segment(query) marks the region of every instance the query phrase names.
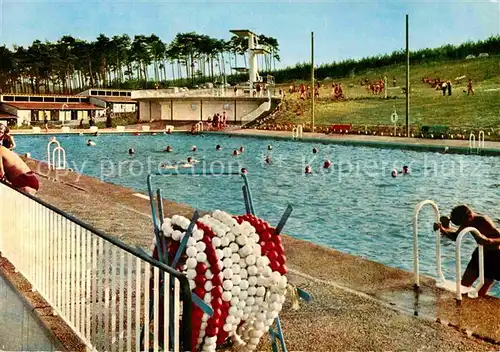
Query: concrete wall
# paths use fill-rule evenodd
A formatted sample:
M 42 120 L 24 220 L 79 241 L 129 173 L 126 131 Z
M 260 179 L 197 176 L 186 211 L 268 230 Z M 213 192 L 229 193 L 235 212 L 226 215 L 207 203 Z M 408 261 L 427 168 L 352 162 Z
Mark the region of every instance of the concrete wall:
M 209 99 L 205 100 L 199 99 L 179 100 L 148 100 L 139 102 L 139 115 L 141 120 L 146 121 L 155 120 L 194 121 L 206 120 L 210 117 L 217 113 L 222 114 L 225 110 L 228 122 L 243 122 L 242 118 L 256 109 L 262 104 L 263 100 L 233 100 L 227 98 L 223 99 Z M 173 113 L 172 113 L 171 101 L 173 104 Z

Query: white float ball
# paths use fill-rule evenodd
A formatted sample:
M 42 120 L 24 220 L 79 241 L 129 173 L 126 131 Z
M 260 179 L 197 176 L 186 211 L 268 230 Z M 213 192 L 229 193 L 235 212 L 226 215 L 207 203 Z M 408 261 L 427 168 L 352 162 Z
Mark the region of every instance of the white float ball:
M 223 249 L 224 253 L 224 257 L 230 259 L 232 255 L 233 252 L 232 252 L 231 248 L 227 247 L 226 247 Z
M 240 270 L 239 274 L 242 279 L 244 279 L 248 278 L 248 273 L 246 269 L 240 269 Z
M 243 315 L 242 319 L 244 320 L 247 320 L 252 310 L 252 306 L 247 303 L 244 309 L 243 310 Z
M 237 306 L 237 305 L 239 302 L 239 298 L 237 297 L 232 297 L 230 301 L 232 306 Z
M 259 306 L 262 305 L 262 304 L 264 300 L 265 299 L 261 296 L 255 296 L 255 305 Z
M 206 244 L 205 243 L 200 241 L 201 242 L 197 242 L 196 247 L 196 248 L 198 251 L 199 252 L 204 252 L 206 248 Z
M 231 248 L 232 253 L 238 253 L 238 252 L 240 248 L 235 242 L 231 242 L 229 246 L 230 250 Z
M 269 282 L 268 278 L 267 278 L 263 276 L 258 276 L 257 279 L 257 285 L 260 286 L 266 286 L 266 288 L 269 284 Z
M 226 237 L 228 238 L 230 242 L 234 242 L 235 241 L 235 237 L 236 237 L 234 233 L 232 232 L 228 232 L 230 233 L 227 233 Z
M 213 237 L 211 241 L 213 246 L 217 248 L 221 246 L 221 239 L 218 237 Z
M 260 330 L 263 331 L 265 330 L 265 326 L 264 322 L 260 321 L 257 321 L 254 326 L 256 330 Z
M 257 347 L 257 345 L 255 344 L 250 344 L 250 343 L 246 345 L 246 351 L 250 351 L 248 352 L 254 351 Z
M 245 258 L 240 258 L 239 263 L 240 267 L 242 268 L 246 268 L 247 266 L 247 264 Z
M 231 292 L 227 291 L 226 291 L 224 292 L 223 292 L 222 296 L 222 300 L 226 302 L 227 302 L 231 301 L 232 297 L 232 296 Z
M 243 250 L 244 257 L 245 257 L 251 254 L 252 252 L 253 254 L 253 247 L 250 245 L 248 244 L 244 246 L 241 249 L 242 252 Z
M 207 257 L 205 253 L 203 252 L 199 252 L 196 257 L 196 260 L 201 263 L 206 263 L 207 261 Z
M 221 245 L 222 247 L 226 247 L 229 246 L 230 240 L 226 237 L 222 237 L 221 240 Z
M 244 279 L 241 279 L 241 280 L 239 284 L 240 288 L 243 290 L 247 290 L 249 286 L 249 284 L 248 280 Z
M 194 269 L 197 265 L 197 259 L 193 258 L 189 258 L 186 260 L 186 264 L 188 268 L 189 269 Z
M 207 269 L 206 273 L 205 271 L 205 277 L 207 280 L 211 280 L 213 278 L 213 274 L 210 269 Z
M 260 286 L 256 288 L 256 295 L 260 297 L 263 297 L 265 293 L 265 288 L 261 286 Z
M 216 249 L 216 255 L 218 259 L 223 259 L 224 257 L 224 253 L 222 249 Z
M 206 281 L 204 287 L 204 289 L 208 292 L 212 290 L 213 286 L 212 282 L 210 281 Z
M 263 332 L 260 330 L 252 330 L 249 335 L 251 336 L 249 337 L 256 338 L 261 338 L 263 336 Z
M 236 318 L 232 315 L 228 315 L 225 321 L 227 323 L 225 324 L 230 324 L 232 325 L 234 323 L 235 319 Z
M 210 304 L 212 300 L 212 297 L 210 293 L 208 293 L 208 295 L 207 293 L 203 299 L 206 303 Z
M 262 268 L 261 272 L 263 276 L 268 277 L 271 275 L 272 271 L 272 270 L 269 266 L 265 266 L 267 267 Z
M 256 315 L 257 322 L 258 321 L 265 321 L 266 319 L 266 314 L 262 312 L 258 312 Z
M 231 256 L 231 261 L 232 259 L 233 263 L 239 263 L 241 258 L 240 257 L 238 253 L 233 253 Z
M 229 258 L 225 257 L 223 261 L 224 268 L 231 268 L 233 264 L 233 261 Z
M 267 257 L 263 256 L 257 256 L 256 262 L 256 266 L 259 268 L 262 268 L 266 266 L 267 264 L 267 260 L 266 262 Z
M 173 231 L 172 235 L 172 239 L 175 241 L 179 241 L 181 237 L 182 233 L 180 231 L 176 230 L 174 231 Z
M 274 302 L 272 303 L 271 303 L 270 307 L 269 307 L 271 311 L 275 311 L 278 312 L 280 311 L 282 307 L 280 303 Z
M 194 246 L 188 246 L 186 250 L 186 253 L 188 257 L 196 257 L 196 256 L 198 252 L 197 248 Z
M 279 302 L 280 300 L 280 295 L 275 293 L 269 296 L 269 299 L 270 303 Z
M 224 290 L 229 291 L 233 288 L 233 282 L 230 280 L 226 280 L 223 282 L 223 286 Z
M 253 242 L 255 243 L 259 243 L 260 239 L 259 235 L 255 233 L 252 233 L 250 236 L 250 237 L 252 241 Z
M 243 234 L 237 237 L 236 242 L 239 246 L 244 246 L 249 242 L 246 234 Z
M 241 279 L 242 280 L 240 275 L 236 274 L 231 278 L 231 279 L 233 283 L 233 285 L 238 285 L 241 283 Z M 234 274 L 234 269 L 233 272 Z
M 249 255 L 245 258 L 247 259 L 245 259 L 248 266 L 253 266 L 256 262 L 256 256 L 252 254 Z
M 194 280 L 188 280 L 191 291 L 192 290 L 195 288 L 196 288 L 196 284 Z
M 194 278 L 195 278 L 197 274 L 196 270 L 192 269 L 188 269 L 186 272 L 186 277 L 189 279 L 194 280 Z
M 245 300 L 245 302 L 248 297 L 248 292 L 245 290 L 241 288 L 241 286 L 239 286 L 240 288 L 240 292 L 238 297 L 239 297 L 240 300 Z
M 234 315 L 232 316 L 236 315 L 236 314 L 238 310 L 238 308 L 234 306 L 231 306 L 228 311 L 229 315 Z
M 256 276 L 258 273 L 259 272 L 256 266 L 252 265 L 248 267 L 247 268 L 247 269 L 249 276 Z
M 202 321 L 201 325 L 200 326 L 200 330 L 204 330 L 207 326 L 207 322 L 206 321 Z M 206 315 L 205 313 L 204 315 Z
M 281 274 L 278 272 L 272 272 L 270 276 L 270 282 L 272 285 L 277 284 L 280 282 L 281 278 Z
M 231 268 L 233 272 L 233 274 L 239 274 L 241 270 L 241 269 L 240 265 L 237 264 L 233 264 L 231 267 Z
M 232 331 L 233 326 L 230 324 L 224 324 L 223 329 L 224 331 L 228 332 Z
M 249 286 L 255 286 L 257 283 L 257 278 L 254 276 L 249 276 L 248 279 Z M 241 272 L 240 275 L 241 277 Z
M 261 255 L 261 247 L 258 245 L 253 245 L 253 255 L 255 255 L 258 259 Z
M 255 315 L 256 312 L 260 311 L 261 308 L 260 307 L 258 304 L 254 304 L 252 307 L 252 311 Z
M 204 238 L 203 237 L 204 234 L 202 230 L 196 230 L 192 232 L 192 236 L 196 241 L 200 241 Z
M 249 286 L 247 290 L 248 294 L 251 296 L 255 295 L 257 291 L 257 288 L 254 286 Z
M 239 286 L 235 286 L 233 283 L 233 286 L 231 290 L 232 295 L 234 296 L 238 296 L 239 299 L 239 295 L 241 291 L 241 288 Z
M 233 273 L 231 269 L 230 268 L 226 268 L 225 270 L 224 268 L 223 275 L 225 279 L 231 279 L 233 275 Z

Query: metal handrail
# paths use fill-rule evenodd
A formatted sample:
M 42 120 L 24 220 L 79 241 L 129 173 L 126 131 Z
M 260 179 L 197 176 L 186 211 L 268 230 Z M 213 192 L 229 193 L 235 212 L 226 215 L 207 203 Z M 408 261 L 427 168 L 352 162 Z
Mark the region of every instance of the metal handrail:
M 414 262 L 413 268 L 414 270 L 414 282 L 416 287 L 420 287 L 419 262 L 418 232 L 418 218 L 421 208 L 427 204 L 431 205 L 434 211 L 436 222 L 439 222 L 440 217 L 438 205 L 434 201 L 430 200 L 426 200 L 417 204 L 414 210 L 413 223 L 413 240 Z M 436 269 L 437 275 L 439 280 L 445 281 L 444 275 L 442 271 L 441 264 L 441 237 L 439 231 L 440 230 L 436 230 Z
M 461 230 L 456 239 L 456 251 L 455 255 L 456 265 L 456 300 L 462 300 L 461 286 L 461 246 L 464 236 L 470 233 L 476 235 L 481 236 L 481 234 L 476 228 L 472 227 L 468 227 Z M 480 283 L 475 287 L 473 291 L 469 292 L 469 297 L 474 298 L 478 296 L 478 292 L 485 283 L 484 272 L 484 249 L 482 245 L 478 245 L 479 250 L 479 275 Z
M 191 293 L 188 280 L 185 275 L 166 265 L 154 259 L 139 249 L 130 246 L 126 244 L 106 233 L 86 223 L 66 212 L 30 194 L 20 190 L 7 183 L 0 181 L 1 184 L 19 193 L 68 220 L 117 247 L 125 251 L 176 278 L 179 282 L 181 301 L 183 301 L 182 322 L 182 345 L 185 351 L 191 350 L 191 316 L 192 304 Z

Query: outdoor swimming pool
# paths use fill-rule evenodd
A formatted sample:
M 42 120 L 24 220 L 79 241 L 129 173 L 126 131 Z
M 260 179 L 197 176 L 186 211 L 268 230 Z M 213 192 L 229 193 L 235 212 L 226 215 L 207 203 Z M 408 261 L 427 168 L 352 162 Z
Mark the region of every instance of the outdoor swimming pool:
M 479 212 L 487 214 L 498 223 L 500 216 L 500 164 L 498 158 L 469 155 L 454 155 L 387 149 L 293 142 L 218 135 L 193 136 L 185 134 L 160 135 L 145 135 L 57 136 L 67 153 L 68 166 L 82 173 L 143 192 L 147 192 L 146 177 L 149 170 L 157 170 L 161 163 L 183 163 L 189 155 L 199 160 L 194 169 L 217 173 L 222 169 L 226 171 L 239 171 L 241 167 L 247 168 L 257 214 L 276 225 L 288 202 L 295 208 L 284 230 L 287 234 L 408 271 L 412 271 L 412 216 L 414 206 L 421 200 L 432 199 L 437 202 L 442 213 L 448 214 L 453 206 L 464 202 Z M 245 211 L 241 193 L 241 181 L 237 177 L 189 176 L 166 176 L 154 178 L 155 184 L 161 187 L 166 197 L 174 201 L 188 204 L 202 210 L 222 209 L 238 215 Z M 431 229 L 433 214 L 431 208 L 423 208 L 420 225 L 421 272 L 435 276 L 434 256 L 435 240 Z M 17 136 L 17 153 L 31 152 L 34 158 L 46 160 L 46 147 L 50 136 Z M 451 279 L 454 274 L 454 248 L 451 241 L 443 240 L 444 246 L 443 253 L 445 274 Z M 401 170 L 404 165 L 409 165 L 412 171 L 410 176 L 391 178 L 391 169 Z M 473 240 L 468 238 L 463 256 L 463 265 L 467 265 L 473 246 Z M 332 160 L 332 167 L 326 171 L 321 168 L 325 159 Z M 232 155 L 232 151 L 244 145 L 245 152 L 236 157 Z M 313 175 L 304 175 L 305 165 L 311 165 Z M 87 147 L 85 141 L 90 138 L 98 144 L 94 147 Z M 169 144 L 175 149 L 172 153 L 161 152 Z M 266 155 L 272 157 L 270 166 L 263 162 Z M 130 156 L 127 150 L 133 146 L 137 154 Z M 197 145 L 198 151 L 191 153 L 191 145 Z M 224 148 L 219 151 L 214 150 L 218 143 Z M 317 154 L 312 153 L 313 146 L 319 149 Z M 268 144 L 272 144 L 272 151 L 267 150 Z M 500 296 L 498 284 L 495 293 Z

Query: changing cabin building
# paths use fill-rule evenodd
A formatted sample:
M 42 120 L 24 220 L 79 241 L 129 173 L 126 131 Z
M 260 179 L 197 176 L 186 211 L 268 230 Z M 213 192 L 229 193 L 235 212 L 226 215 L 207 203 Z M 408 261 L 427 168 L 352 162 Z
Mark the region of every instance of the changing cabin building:
M 100 88 L 96 89 L 89 89 L 82 92 L 77 95 L 86 96 L 90 98 L 90 103 L 103 108 L 108 109 L 114 114 L 134 112 L 137 110 L 137 102 L 131 98 L 131 94 L 132 90 L 110 89 L 103 89 Z
M 91 116 L 95 116 L 105 109 L 104 108 L 93 104 L 88 96 L 70 95 L 29 94 L 2 94 L 0 97 L 0 119 L 9 123 L 7 124 L 20 126 L 25 125 L 39 125 L 43 124 L 45 119 L 52 125 L 78 125 L 81 120 L 88 121 Z

